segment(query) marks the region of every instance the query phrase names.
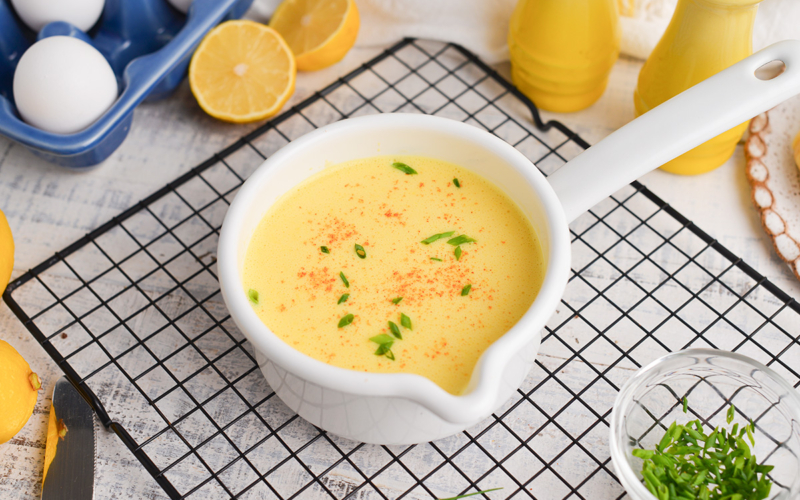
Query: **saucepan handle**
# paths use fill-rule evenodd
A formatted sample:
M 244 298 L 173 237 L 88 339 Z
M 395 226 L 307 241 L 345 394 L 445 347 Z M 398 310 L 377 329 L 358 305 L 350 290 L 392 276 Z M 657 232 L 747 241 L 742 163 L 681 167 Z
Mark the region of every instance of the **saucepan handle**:
M 800 92 L 800 41 L 788 40 L 770 46 L 758 52 L 683 92 L 622 127 L 551 174 L 548 179 L 562 204 L 568 221 L 572 221 L 600 201 L 636 179 L 721 133 L 766 111 Z M 768 80 L 758 79 L 756 70 L 773 61 L 782 61 L 786 67 L 782 74 Z

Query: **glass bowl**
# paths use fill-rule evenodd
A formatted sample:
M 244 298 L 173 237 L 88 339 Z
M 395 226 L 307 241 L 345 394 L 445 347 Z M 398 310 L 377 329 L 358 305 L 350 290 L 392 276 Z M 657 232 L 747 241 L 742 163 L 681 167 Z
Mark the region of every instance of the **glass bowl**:
M 731 403 L 736 407 L 733 423 L 746 424 L 752 418 L 756 426 L 754 453 L 760 463 L 775 466 L 769 476 L 773 483 L 769 498 L 779 500 L 796 499 L 800 493 L 800 396 L 794 388 L 773 370 L 750 358 L 734 353 L 711 349 L 689 349 L 664 356 L 643 368 L 624 385 L 616 399 L 611 416 L 610 453 L 618 477 L 630 497 L 636 500 L 655 500 L 641 481 L 642 460 L 631 455 L 634 448 L 654 449 L 669 425 L 676 420 L 680 425 L 699 418 L 706 429 L 718 426 L 731 427 L 726 424 L 726 414 Z M 688 401 L 688 413 L 683 412 L 683 397 Z

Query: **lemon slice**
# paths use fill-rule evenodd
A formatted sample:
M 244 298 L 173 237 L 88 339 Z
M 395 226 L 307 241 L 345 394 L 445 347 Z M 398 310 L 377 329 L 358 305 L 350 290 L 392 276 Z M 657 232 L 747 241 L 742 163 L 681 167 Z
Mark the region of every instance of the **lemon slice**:
M 793 146 L 793 153 L 796 165 L 800 169 L 800 132 L 798 132 L 793 141 L 792 148 Z
M 354 45 L 360 25 L 359 13 L 354 0 L 285 0 L 277 8 L 270 21 L 270 26 L 279 32 L 286 40 L 295 55 L 298 71 L 313 71 L 327 67 L 341 60 Z
M 0 211 L 0 296 L 5 289 L 7 284 L 10 280 L 13 269 L 14 257 L 14 243 L 11 231 L 6 218 L 2 211 Z
M 221 120 L 237 123 L 251 122 L 271 117 L 279 111 L 294 91 L 296 72 L 295 60 L 290 48 L 279 34 L 270 27 L 251 21 L 240 20 L 224 22 L 209 32 L 195 51 L 189 67 L 189 78 L 191 89 L 201 108 L 210 115 Z

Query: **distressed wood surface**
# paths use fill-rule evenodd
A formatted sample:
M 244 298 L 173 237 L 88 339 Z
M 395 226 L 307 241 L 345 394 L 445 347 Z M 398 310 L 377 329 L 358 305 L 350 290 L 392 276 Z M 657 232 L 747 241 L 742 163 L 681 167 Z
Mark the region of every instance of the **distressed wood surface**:
M 107 162 L 90 172 L 75 174 L 48 164 L 12 142 L 0 137 L 0 207 L 9 219 L 16 241 L 14 277 L 35 265 L 253 129 L 255 125 L 236 126 L 213 121 L 198 108 L 185 82 L 171 98 L 138 107 L 129 138 Z M 655 171 L 644 178 L 645 184 L 798 300 L 800 286 L 772 251 L 771 243 L 759 228 L 758 216 L 749 204 L 749 191 L 745 177 L 743 156 L 739 147 L 735 156 L 720 169 L 700 177 L 679 177 Z M 31 420 L 15 438 L 0 447 L 0 498 L 17 500 L 39 498 L 44 449 L 44 438 L 53 385 L 61 372 L 5 306 L 0 306 L 0 337 L 16 347 L 43 379 L 44 387 Z M 167 498 L 114 434 L 99 429 L 95 498 Z M 640 64 L 623 58 L 616 65 L 609 88 L 601 101 L 588 110 L 566 116 L 545 114 L 561 120 L 592 143 L 633 118 L 631 95 Z M 377 48 L 353 50 L 342 63 L 316 74 L 299 74 L 297 92 L 287 106 L 293 105 L 378 52 Z M 100 390 L 115 403 L 116 412 L 134 414 L 149 411 L 136 400 L 120 400 L 119 380 L 109 380 Z M 352 471 L 342 470 L 326 477 L 326 487 L 337 494 L 351 491 L 356 483 Z M 557 345 L 544 345 L 539 359 L 545 366 L 555 368 L 570 355 Z M 559 449 L 559 435 L 543 432 L 535 443 L 544 456 L 554 456 Z M 462 487 L 457 477 L 443 477 L 431 483 L 436 493 L 445 496 Z M 436 456 L 424 445 L 411 461 L 423 469 L 436 462 Z M 560 469 L 566 477 L 577 474 L 582 462 L 565 455 Z M 514 421 L 520 430 L 533 429 L 540 416 L 520 414 Z M 70 288 L 73 284 L 55 269 L 45 278 L 56 287 Z M 562 336 L 579 345 L 587 339 L 577 326 L 564 331 Z M 634 366 L 620 365 L 610 376 L 619 382 L 634 372 Z M 579 425 L 583 417 L 580 411 L 564 414 L 566 425 Z M 286 431 L 288 438 L 305 434 L 305 424 L 301 421 Z M 578 370 L 563 370 L 565 380 L 580 380 L 588 375 Z M 368 455 L 357 458 L 365 468 L 386 458 Z M 540 464 L 522 461 L 518 474 L 531 474 Z M 287 470 L 284 478 L 289 483 L 302 480 L 303 471 Z M 588 356 L 590 363 L 602 366 L 606 362 L 602 350 Z M 603 433 L 588 439 L 601 451 L 608 441 Z M 330 450 L 312 449 L 308 462 L 313 464 L 315 455 L 321 461 Z M 268 390 L 260 379 L 251 382 L 254 394 Z M 625 344 L 634 334 L 621 330 L 615 342 Z M 466 456 L 462 460 L 479 469 L 479 457 Z M 603 488 L 614 488 L 612 478 L 599 476 Z M 391 475 L 380 486 L 390 492 L 395 488 Z M 502 452 L 503 440 L 498 438 L 488 445 Z M 561 396 L 554 386 L 546 399 L 556 400 Z M 253 491 L 253 498 L 270 498 L 266 492 Z M 458 446 L 459 436 L 441 446 Z M 286 419 L 288 415 L 278 412 L 269 418 Z M 25 299 L 34 302 L 38 299 L 34 292 Z M 144 436 L 153 429 L 136 429 Z M 594 278 L 607 281 L 610 276 L 598 275 Z M 507 75 L 507 64 L 497 67 Z M 541 374 L 533 373 L 529 385 Z M 580 290 L 573 290 L 573 296 L 579 299 Z M 602 399 L 604 394 L 587 395 Z

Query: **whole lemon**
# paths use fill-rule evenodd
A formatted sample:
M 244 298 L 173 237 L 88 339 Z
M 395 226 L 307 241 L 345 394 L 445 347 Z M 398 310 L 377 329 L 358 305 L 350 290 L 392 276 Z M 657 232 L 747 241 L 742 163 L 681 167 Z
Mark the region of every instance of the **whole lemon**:
M 14 244 L 11 231 L 6 218 L 2 211 L 0 211 L 0 296 L 3 293 L 10 279 L 13 267 L 14 259 Z
M 30 366 L 18 352 L 7 342 L 0 340 L 0 409 L 0 444 L 7 442 L 23 427 L 32 414 L 41 384 L 38 375 L 31 371 Z

